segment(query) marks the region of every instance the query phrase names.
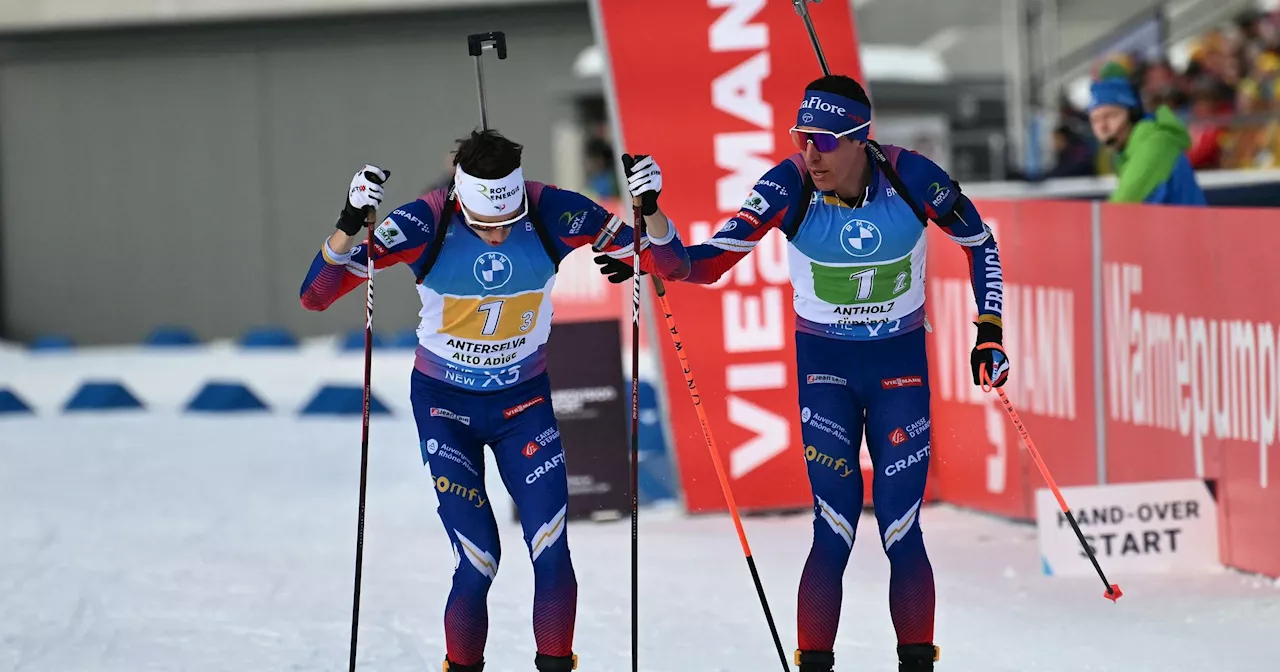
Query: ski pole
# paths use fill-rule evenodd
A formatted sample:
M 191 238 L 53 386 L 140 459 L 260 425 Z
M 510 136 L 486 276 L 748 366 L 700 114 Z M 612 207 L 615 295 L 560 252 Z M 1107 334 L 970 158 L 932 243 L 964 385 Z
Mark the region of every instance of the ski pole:
M 1105 597 L 1115 602 L 1123 594 L 1119 586 L 1108 581 L 1092 549 L 1087 542 L 1076 521 L 1067 503 L 1015 409 L 1003 389 L 994 386 L 984 363 L 980 367 L 980 378 L 983 392 L 996 391 L 1006 411 L 1025 445 L 1055 497 L 1097 573 L 1106 587 Z M 979 345 L 977 349 L 995 349 L 1004 354 L 1003 348 L 995 343 L 984 343 Z
M 632 671 L 638 672 L 638 503 L 639 381 L 639 360 L 641 285 L 640 261 L 641 257 L 641 232 L 643 228 L 643 216 L 640 198 L 633 199 L 633 273 L 632 280 L 633 292 L 632 313 L 633 317 L 631 351 L 632 382 L 630 480 L 631 502 L 631 615 Z
M 822 0 L 792 0 L 796 11 L 800 16 L 804 23 L 816 55 L 818 59 L 824 75 L 831 75 L 830 71 L 818 37 L 809 14 L 807 5 L 811 2 L 818 4 Z
M 664 283 L 656 274 L 653 278 L 653 285 L 665 317 L 669 332 L 683 372 L 688 390 L 699 419 L 706 444 L 716 470 L 718 478 L 735 526 L 736 531 L 784 671 L 789 670 L 787 658 L 783 648 L 741 520 L 728 478 L 712 433 L 709 421 L 694 379 L 674 318 L 672 310 L 666 295 Z
M 376 215 L 375 209 L 369 206 L 366 210 L 367 237 L 366 241 L 367 273 L 366 314 L 363 383 L 361 462 L 360 470 L 358 504 L 358 518 L 354 574 L 353 605 L 349 654 L 349 672 L 355 672 L 356 664 L 362 572 L 363 544 L 365 521 L 370 419 L 374 294 L 374 261 L 373 234 Z M 365 177 L 378 184 L 383 181 L 371 172 L 365 171 Z

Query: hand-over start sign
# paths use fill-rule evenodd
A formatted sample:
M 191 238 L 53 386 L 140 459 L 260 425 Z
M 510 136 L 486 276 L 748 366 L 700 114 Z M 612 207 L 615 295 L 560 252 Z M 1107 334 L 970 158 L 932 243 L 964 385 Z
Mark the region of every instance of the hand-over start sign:
M 1130 574 L 1203 572 L 1220 566 L 1216 500 L 1207 483 L 1200 480 L 1180 480 L 1096 486 L 1067 487 L 1061 489 L 1082 532 L 1108 576 Z M 1092 565 L 1049 489 L 1038 489 L 1036 495 L 1038 533 L 1044 573 L 1059 576 L 1093 575 Z

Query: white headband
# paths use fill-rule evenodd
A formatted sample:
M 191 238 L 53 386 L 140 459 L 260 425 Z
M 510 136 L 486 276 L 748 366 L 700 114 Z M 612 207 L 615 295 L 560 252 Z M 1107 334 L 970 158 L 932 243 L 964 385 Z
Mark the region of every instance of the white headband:
M 522 168 L 518 167 L 505 177 L 494 179 L 483 179 L 468 175 L 459 164 L 455 172 L 456 196 L 470 212 L 476 215 L 492 217 L 505 216 L 515 219 L 524 215 L 525 185 Z

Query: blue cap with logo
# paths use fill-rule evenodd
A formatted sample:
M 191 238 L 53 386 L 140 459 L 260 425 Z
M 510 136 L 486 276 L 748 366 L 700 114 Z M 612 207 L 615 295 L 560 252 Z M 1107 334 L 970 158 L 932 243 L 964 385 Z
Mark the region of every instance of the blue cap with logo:
M 871 113 L 870 107 L 857 101 L 832 93 L 823 91 L 807 90 L 803 101 L 798 109 L 796 125 L 823 129 L 838 134 L 854 131 L 847 136 L 864 142 L 869 138 Z

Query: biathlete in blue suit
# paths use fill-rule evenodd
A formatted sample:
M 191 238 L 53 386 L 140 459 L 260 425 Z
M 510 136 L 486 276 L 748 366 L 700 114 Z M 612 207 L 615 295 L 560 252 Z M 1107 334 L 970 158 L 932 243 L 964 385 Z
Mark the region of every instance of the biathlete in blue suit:
M 458 145 L 453 184 L 394 209 L 375 229 L 371 251 L 363 244 L 364 208 L 381 204 L 386 171 L 367 165 L 354 177 L 337 228 L 317 254 L 300 292 L 303 307 L 321 311 L 366 280 L 370 258 L 376 273 L 403 263 L 414 273 L 423 306 L 410 396 L 425 460 L 439 504 L 438 511 L 454 550 L 455 566 L 444 619 L 447 652 L 444 667 L 448 672 L 481 672 L 488 629 L 487 595 L 498 568 L 500 555 L 498 529 L 485 487 L 483 447 L 491 446 L 504 483 L 518 509 L 535 577 L 533 628 L 537 649 L 534 666 L 541 672 L 566 672 L 577 667 L 572 648 L 578 590 L 565 534 L 568 493 L 564 452 L 552 407 L 544 350 L 552 324 L 551 292 L 560 260 L 578 246 L 594 244 L 624 265 L 631 264 L 633 230 L 586 196 L 523 179 L 520 146 L 494 131 L 475 132 Z M 655 203 L 662 186 L 661 170 L 651 157 L 625 158 L 630 193 L 647 202 L 641 244 L 641 269 L 675 281 L 689 274 L 689 260 L 675 229 Z
M 864 433 L 874 467 L 873 500 L 882 545 L 891 563 L 889 599 L 901 672 L 931 671 L 939 650 L 933 645 L 935 602 L 934 579 L 918 523 L 930 457 L 929 375 L 926 356 L 925 275 L 927 222 L 934 221 L 967 254 L 978 312 L 976 345 L 970 357 L 976 385 L 983 365 L 997 387 L 1005 383 L 1009 365 L 1001 350 L 977 346 L 1002 344 L 1002 274 L 996 240 L 960 187 L 934 162 L 909 150 L 869 144 L 870 102 L 862 87 L 850 77 L 827 76 L 808 84 L 791 135 L 800 151 L 767 172 L 756 184 L 741 208 L 708 242 L 688 248 L 692 266 L 687 282 L 712 284 L 754 248 L 769 229 L 779 228 L 788 239 L 789 266 L 794 295 L 800 421 L 814 508 L 814 540 L 799 585 L 797 663 L 802 672 L 831 672 L 842 597 L 842 576 L 850 556 L 864 495 L 857 453 Z M 601 255 L 602 272 L 618 283 L 630 277 L 629 267 Z

